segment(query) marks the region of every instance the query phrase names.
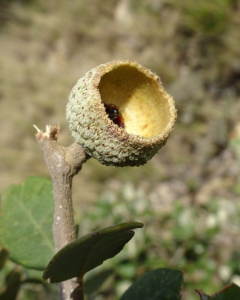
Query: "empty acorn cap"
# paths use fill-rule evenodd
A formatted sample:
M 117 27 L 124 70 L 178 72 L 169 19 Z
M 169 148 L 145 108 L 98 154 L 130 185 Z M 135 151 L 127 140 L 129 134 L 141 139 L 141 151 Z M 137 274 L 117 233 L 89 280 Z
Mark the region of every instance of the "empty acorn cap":
M 101 163 L 105 165 L 120 166 L 138 166 L 144 164 L 153 157 L 166 142 L 169 135 L 174 126 L 174 122 L 176 118 L 176 110 L 174 104 L 173 98 L 163 89 L 160 78 L 152 72 L 136 62 L 130 61 L 113 61 L 97 67 L 88 72 L 85 76 L 78 80 L 77 84 L 72 89 L 67 106 L 67 119 L 69 123 L 70 130 L 75 141 L 81 145 L 89 155 L 95 158 Z M 117 107 L 123 119 L 124 125 L 124 129 L 111 120 L 106 112 L 105 105 L 113 104 Z

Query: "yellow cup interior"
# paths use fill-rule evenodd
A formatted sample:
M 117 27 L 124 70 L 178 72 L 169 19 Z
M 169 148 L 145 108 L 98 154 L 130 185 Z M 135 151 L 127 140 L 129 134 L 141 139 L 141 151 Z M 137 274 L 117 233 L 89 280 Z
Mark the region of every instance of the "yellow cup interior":
M 98 86 L 100 93 L 102 102 L 105 104 L 111 104 L 116 105 L 124 120 L 125 129 L 128 133 L 146 137 L 151 137 L 159 135 L 166 127 L 170 120 L 170 109 L 168 100 L 170 96 L 164 90 L 160 82 L 156 80 L 156 76 L 149 74 L 145 74 L 144 71 L 140 71 L 135 67 L 128 65 L 122 65 L 103 75 Z

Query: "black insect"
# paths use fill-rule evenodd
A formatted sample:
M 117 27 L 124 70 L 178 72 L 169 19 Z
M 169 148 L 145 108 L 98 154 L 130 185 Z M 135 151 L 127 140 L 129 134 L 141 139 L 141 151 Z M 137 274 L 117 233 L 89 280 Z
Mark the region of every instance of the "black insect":
M 117 107 L 118 106 L 116 106 L 112 104 L 104 104 L 106 112 L 111 120 L 112 120 L 114 124 L 115 124 L 122 128 L 125 128 L 124 121 L 124 120 L 122 116 Z

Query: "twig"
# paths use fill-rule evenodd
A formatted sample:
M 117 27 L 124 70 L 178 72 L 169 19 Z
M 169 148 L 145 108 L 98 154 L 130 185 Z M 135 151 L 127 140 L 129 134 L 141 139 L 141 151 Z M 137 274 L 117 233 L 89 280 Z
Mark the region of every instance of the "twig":
M 53 186 L 53 193 L 55 201 L 55 208 L 53 228 L 53 233 L 56 252 L 58 251 L 66 245 L 76 239 L 75 229 L 72 204 L 72 182 L 73 176 L 77 174 L 81 169 L 83 163 L 89 158 L 81 146 L 76 143 L 74 143 L 70 146 L 66 148 L 57 144 L 57 140 L 59 133 L 60 127 L 48 125 L 46 127 L 46 132 L 44 133 L 34 125 L 37 131 L 36 138 L 42 150 L 45 162 L 50 172 Z M 60 300 L 83 300 L 83 289 L 82 282 L 77 282 L 73 280 L 67 280 L 59 284 L 60 290 Z

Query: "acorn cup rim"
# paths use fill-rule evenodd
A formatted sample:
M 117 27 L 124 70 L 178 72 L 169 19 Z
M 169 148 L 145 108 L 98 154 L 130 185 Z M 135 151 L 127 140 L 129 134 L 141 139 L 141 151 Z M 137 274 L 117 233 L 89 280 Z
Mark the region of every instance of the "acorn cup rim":
M 156 142 L 156 140 L 164 140 L 170 133 L 173 129 L 177 116 L 177 111 L 175 107 L 173 97 L 165 91 L 163 87 L 160 79 L 158 75 L 153 72 L 142 65 L 134 61 L 130 60 L 115 60 L 98 66 L 98 73 L 94 75 L 93 79 L 94 83 L 92 87 L 95 92 L 95 95 L 99 95 L 94 100 L 101 100 L 97 102 L 100 104 L 104 114 L 105 118 L 109 127 L 115 130 L 121 135 L 124 133 L 125 136 L 128 136 L 135 140 L 139 140 L 139 137 L 143 141 L 149 144 Z M 168 97 L 168 100 L 170 116 L 169 121 L 165 127 L 160 134 L 149 137 L 147 137 L 140 135 L 127 132 L 126 128 L 121 128 L 110 120 L 105 110 L 104 104 L 102 101 L 101 94 L 99 90 L 99 85 L 103 76 L 108 73 L 124 65 L 133 67 L 137 68 L 138 71 L 142 73 L 150 79 L 152 80 L 155 79 Z M 106 67 L 111 67 L 106 71 Z

